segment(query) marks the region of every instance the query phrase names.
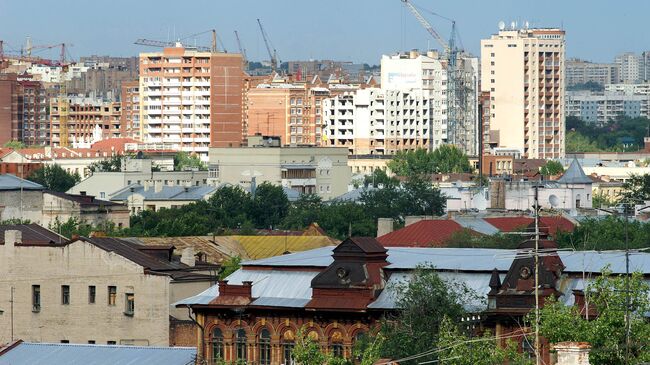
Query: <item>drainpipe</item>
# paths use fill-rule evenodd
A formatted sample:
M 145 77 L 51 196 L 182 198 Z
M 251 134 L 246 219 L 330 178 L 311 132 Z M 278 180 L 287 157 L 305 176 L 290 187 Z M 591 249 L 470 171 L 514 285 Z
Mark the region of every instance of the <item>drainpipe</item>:
M 197 350 L 197 364 L 207 364 L 207 361 L 205 359 L 205 349 L 204 330 L 205 332 L 204 326 L 199 323 L 196 319 L 197 318 L 192 316 L 192 310 L 190 305 L 186 305 L 186 306 L 188 310 L 188 316 L 193 323 L 197 325 L 198 328 L 199 326 L 200 332 L 200 349 L 198 349 Z M 199 354 L 199 350 L 200 350 L 200 356 Z

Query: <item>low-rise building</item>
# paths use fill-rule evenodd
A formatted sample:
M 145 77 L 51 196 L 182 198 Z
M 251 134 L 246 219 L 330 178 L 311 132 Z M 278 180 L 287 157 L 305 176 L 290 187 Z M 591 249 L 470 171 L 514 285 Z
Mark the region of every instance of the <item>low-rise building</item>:
M 156 171 L 153 159 L 139 158 L 127 158 L 123 160 L 121 171 L 117 172 L 95 172 L 84 179 L 67 192 L 71 194 L 81 194 L 92 195 L 104 200 L 108 199 L 114 193 L 132 184 L 138 184 L 143 185 L 144 181 L 157 182 L 162 185 L 173 186 L 197 186 L 206 184 L 208 177 L 208 171 Z
M 42 218 L 43 200 L 43 192 L 44 188 L 42 185 L 26 180 L 20 178 L 10 174 L 0 175 L 0 221 L 15 220 L 19 220 L 35 222 L 40 222 Z
M 327 200 L 346 192 L 351 178 L 350 169 L 348 165 L 348 148 L 312 147 L 276 147 L 265 145 L 264 137 L 260 136 L 248 137 L 248 147 L 234 148 L 210 148 L 210 180 L 216 184 L 228 183 L 250 189 L 252 185 L 268 182 L 288 188 L 303 194 L 316 194 Z
M 170 332 L 170 317 L 177 313 L 182 321 L 187 319 L 187 311 L 170 310 L 170 304 L 189 293 L 197 293 L 210 286 L 218 266 L 197 262 L 192 251 L 184 252 L 182 257 L 173 256 L 173 246 L 157 249 L 135 244 L 123 239 L 94 237 L 60 241 L 60 236 L 41 228 L 35 238 L 34 227 L 20 226 L 0 226 L 4 239 L 0 244 L 0 274 L 3 278 L 0 288 L 0 308 L 4 313 L 0 318 L 0 341 L 6 342 L 18 339 L 34 342 L 57 342 L 160 346 L 176 343 L 175 334 Z M 36 239 L 22 240 L 23 236 Z
M 210 185 L 192 186 L 177 186 L 163 185 L 163 181 L 152 181 L 146 180 L 141 184 L 131 184 L 111 194 L 110 197 L 111 202 L 122 204 L 128 207 L 128 211 L 135 215 L 145 210 L 156 211 L 162 208 L 168 209 L 182 206 L 202 200 L 207 200 L 218 188 Z
M 112 224 L 119 229 L 130 227 L 130 220 L 129 209 L 125 204 L 97 199 L 93 196 L 83 194 L 77 195 L 51 191 L 45 191 L 43 194 L 43 216 L 40 223 L 46 226 L 51 226 L 57 222 L 64 223 L 73 218 L 81 222 L 97 227 L 105 226 L 107 224 Z

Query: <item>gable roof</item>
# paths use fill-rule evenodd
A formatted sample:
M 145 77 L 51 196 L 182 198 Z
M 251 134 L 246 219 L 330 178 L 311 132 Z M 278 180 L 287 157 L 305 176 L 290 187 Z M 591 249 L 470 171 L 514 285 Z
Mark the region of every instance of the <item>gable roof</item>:
M 0 365 L 20 364 L 43 365 L 85 364 L 100 365 L 124 364 L 155 365 L 184 365 L 195 362 L 196 354 L 196 348 L 190 347 L 152 347 L 109 345 L 37 343 L 30 343 L 19 341 L 4 349 L 0 348 Z
M 187 201 L 204 199 L 208 195 L 212 193 L 218 189 L 218 187 L 207 185 L 185 187 L 183 186 L 177 186 L 162 185 L 160 191 L 156 192 L 153 186 L 147 189 L 145 189 L 143 185 L 137 184 L 131 184 L 112 195 L 110 199 L 113 201 L 126 201 L 133 194 L 138 194 L 143 196 L 144 200 L 155 201 L 166 200 Z M 131 192 L 131 188 L 133 188 L 134 192 Z
M 377 238 L 380 243 L 385 246 L 398 247 L 424 247 L 441 246 L 455 233 L 460 231 L 464 228 L 460 224 L 452 220 L 446 219 L 436 219 L 434 220 L 423 220 L 410 225 Z
M 571 184 L 592 184 L 593 182 L 584 172 L 578 161 L 574 158 L 571 163 L 569 167 L 565 172 L 562 177 L 557 180 L 558 183 Z
M 500 232 L 512 232 L 523 229 L 534 223 L 534 218 L 523 216 L 518 217 L 500 217 L 482 218 L 486 221 L 497 228 Z M 576 227 L 571 221 L 564 217 L 558 216 L 541 216 L 539 220 L 540 222 L 540 227 L 547 228 L 549 234 L 554 235 L 560 230 L 567 232 L 571 232 Z
M 43 186 L 37 183 L 28 180 L 22 179 L 12 174 L 2 174 L 0 177 L 0 190 L 20 190 L 21 188 L 24 190 L 44 190 Z
M 60 235 L 55 232 L 36 224 L 17 224 L 15 225 L 0 225 L 0 244 L 4 244 L 4 235 L 6 230 L 17 230 L 22 232 L 22 246 L 44 246 L 64 244 L 68 243 L 68 239 Z

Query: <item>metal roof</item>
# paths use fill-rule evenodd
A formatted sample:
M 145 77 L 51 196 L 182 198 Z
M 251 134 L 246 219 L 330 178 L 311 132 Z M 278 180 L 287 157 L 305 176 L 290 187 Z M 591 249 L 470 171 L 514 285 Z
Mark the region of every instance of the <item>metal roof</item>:
M 31 224 L 0 225 L 0 244 L 4 244 L 4 235 L 7 230 L 17 230 L 22 232 L 22 245 L 32 245 L 39 246 L 37 245 L 47 246 L 57 244 L 64 244 L 68 242 L 68 239 L 60 235 L 55 232 L 36 224 L 31 223 Z
M 44 190 L 43 186 L 37 183 L 28 180 L 22 179 L 14 175 L 10 174 L 2 174 L 0 177 L 0 190 L 20 190 L 21 188 L 24 190 Z
M 118 364 L 123 365 L 182 365 L 193 364 L 196 357 L 196 348 L 184 347 L 151 347 L 108 345 L 70 344 L 36 343 L 18 343 L 16 346 L 0 354 L 0 365 L 28 364 L 33 365 L 110 365 Z
M 143 196 L 145 201 L 175 200 L 182 201 L 201 200 L 218 189 L 218 187 L 206 185 L 185 187 L 183 186 L 172 186 L 164 185 L 160 187 L 160 191 L 156 192 L 153 186 L 145 190 L 143 185 L 136 184 L 132 184 L 117 192 L 109 198 L 113 201 L 127 201 L 132 194 L 138 194 Z M 131 192 L 131 188 L 133 188 L 134 192 Z
M 474 231 L 478 232 L 482 234 L 491 235 L 496 234 L 500 232 L 500 230 L 494 226 L 490 224 L 480 217 L 464 216 L 457 216 L 452 219 L 459 224 L 464 228 L 470 229 Z
M 571 163 L 569 167 L 565 172 L 561 178 L 557 180 L 558 183 L 569 184 L 591 184 L 594 182 L 588 177 L 587 177 L 579 163 L 575 158 Z

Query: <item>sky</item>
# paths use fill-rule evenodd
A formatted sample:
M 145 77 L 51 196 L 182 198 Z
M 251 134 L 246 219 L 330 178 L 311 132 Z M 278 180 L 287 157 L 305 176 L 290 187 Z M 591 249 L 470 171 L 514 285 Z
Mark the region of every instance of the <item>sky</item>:
M 130 56 L 155 49 L 132 44 L 138 38 L 168 41 L 215 28 L 227 51 L 237 52 L 234 30 L 238 31 L 250 60 L 267 60 L 268 56 L 255 19 L 260 18 L 281 60 L 328 59 L 378 64 L 381 55 L 412 49 L 441 48 L 398 0 L 230 0 L 109 0 L 105 1 L 87 0 L 0 0 L 0 37 L 5 43 L 5 53 L 18 52 L 29 35 L 34 45 L 70 43 L 69 54 L 73 59 L 93 54 L 120 56 Z M 537 0 L 413 0 L 415 6 L 455 19 L 463 47 L 478 56 L 480 40 L 496 32 L 498 22 L 502 20 L 507 24 L 516 21 L 521 25 L 527 20 L 531 27 L 563 27 L 567 34 L 567 55 L 599 62 L 611 62 L 616 54 L 627 51 L 638 52 L 650 49 L 650 39 L 647 24 L 650 2 L 645 0 Z M 449 38 L 450 22 L 422 10 L 425 17 L 444 38 Z M 185 41 L 210 46 L 210 34 L 205 34 Z M 41 51 L 33 53 L 44 57 L 58 57 L 56 51 Z

